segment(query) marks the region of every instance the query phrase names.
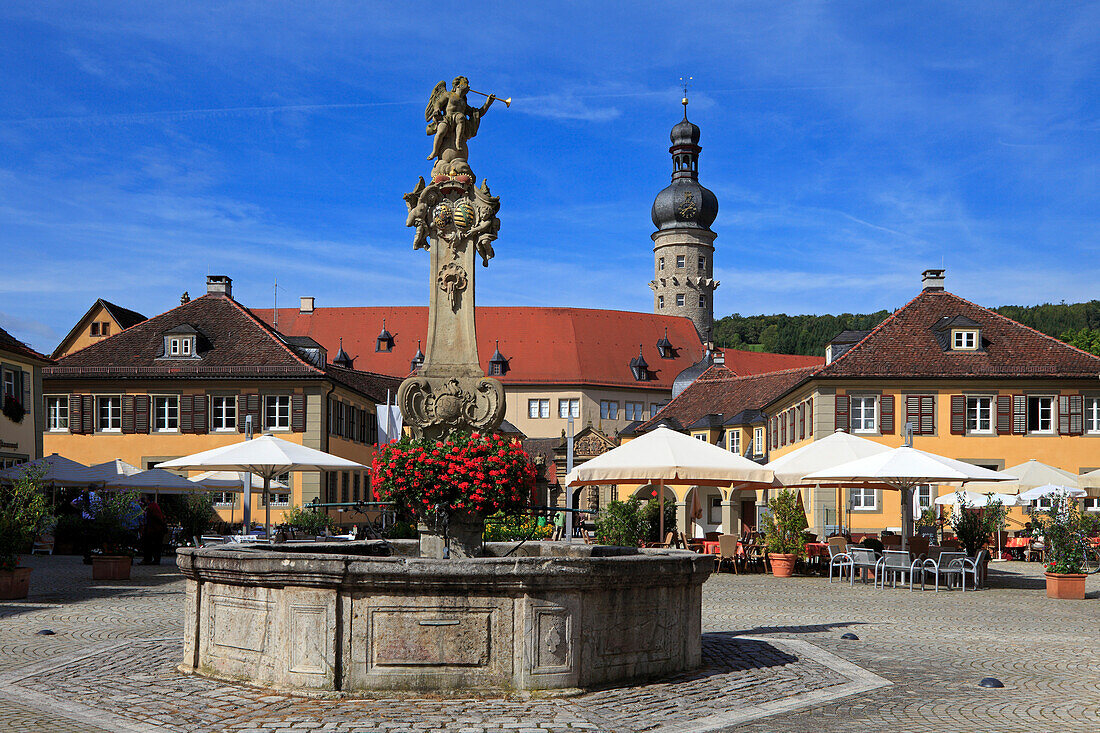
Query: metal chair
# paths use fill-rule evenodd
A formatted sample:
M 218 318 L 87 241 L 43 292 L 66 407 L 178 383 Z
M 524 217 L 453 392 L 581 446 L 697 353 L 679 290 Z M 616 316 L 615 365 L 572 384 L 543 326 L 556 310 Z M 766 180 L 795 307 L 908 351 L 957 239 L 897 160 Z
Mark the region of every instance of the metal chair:
M 921 565 L 921 560 L 912 560 L 909 551 L 885 550 L 877 565 L 875 574 L 876 586 L 880 583 L 879 579 L 881 574 L 881 585 L 884 589 L 887 576 L 891 577 L 892 587 L 896 588 L 897 575 L 908 575 L 910 590 L 912 590 L 913 580 L 913 575 Z
M 875 572 L 879 561 L 874 551 L 869 548 L 853 546 L 849 548 L 847 553 L 850 557 L 852 562 L 851 569 L 851 580 L 850 585 L 854 586 L 854 579 L 858 570 L 861 577 L 861 583 L 865 583 L 866 577 L 863 571 L 868 570 Z
M 983 575 L 989 556 L 988 550 L 982 549 L 975 558 L 964 558 L 959 562 L 962 568 L 963 588 L 965 592 L 965 580 L 968 575 L 973 578 L 973 586 L 975 591 L 984 584 L 984 580 Z
M 851 574 L 853 570 L 852 556 L 847 553 L 847 541 L 842 537 L 831 537 L 827 542 L 829 554 L 829 582 L 831 582 L 834 568 L 838 569 L 838 578 L 842 579 L 845 569 Z
M 921 589 L 924 589 L 926 575 L 931 572 L 935 577 L 935 589 L 938 593 L 940 576 L 945 577 L 948 582 L 947 587 L 950 587 L 949 583 L 952 578 L 959 578 L 965 592 L 965 580 L 963 560 L 967 559 L 965 553 L 959 552 L 942 551 L 937 559 L 928 558 L 923 561 L 921 571 Z

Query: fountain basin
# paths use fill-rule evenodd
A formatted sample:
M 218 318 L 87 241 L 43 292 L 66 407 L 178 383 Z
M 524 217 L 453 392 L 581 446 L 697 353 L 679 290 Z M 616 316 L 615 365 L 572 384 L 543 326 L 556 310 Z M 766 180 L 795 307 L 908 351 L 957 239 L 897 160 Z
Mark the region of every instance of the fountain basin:
M 701 585 L 713 570 L 713 558 L 684 551 L 544 543 L 485 543 L 486 557 L 442 560 L 418 558 L 416 541 L 269 546 L 226 546 L 179 550 L 177 562 L 187 579 L 183 670 L 212 677 L 241 680 L 282 689 L 350 691 L 385 690 L 558 690 L 581 689 L 666 675 L 698 667 L 701 656 Z

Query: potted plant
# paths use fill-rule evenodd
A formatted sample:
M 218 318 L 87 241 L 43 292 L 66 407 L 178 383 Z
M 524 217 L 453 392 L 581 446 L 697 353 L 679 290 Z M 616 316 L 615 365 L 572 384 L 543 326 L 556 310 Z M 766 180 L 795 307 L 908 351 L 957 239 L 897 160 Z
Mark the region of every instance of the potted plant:
M 88 521 L 91 542 L 93 547 L 92 566 L 94 580 L 120 580 L 129 578 L 133 559 L 133 542 L 143 514 L 135 491 L 101 493 L 90 492 L 73 502 L 81 507 L 84 518 Z
M 770 511 L 764 518 L 765 532 L 765 541 L 769 554 L 773 574 L 777 577 L 790 577 L 793 573 L 794 565 L 797 559 L 805 555 L 805 544 L 802 532 L 808 527 L 804 512 L 798 507 L 798 497 L 795 492 L 784 489 L 768 502 Z
M 18 554 L 27 548 L 49 517 L 45 496 L 41 489 L 42 471 L 31 468 L 24 471 L 17 480 L 9 484 L 0 484 L 0 600 L 24 599 L 28 594 L 31 568 L 18 566 Z
M 1088 535 L 1096 529 L 1097 518 L 1082 513 L 1076 500 L 1063 493 L 1056 493 L 1049 496 L 1050 506 L 1043 510 L 1030 509 L 1033 525 L 1033 534 L 1036 539 L 1042 538 L 1046 548 L 1046 589 L 1048 597 L 1060 599 L 1085 599 L 1084 555 L 1083 550 Z
M 535 482 L 535 468 L 519 442 L 500 435 L 456 431 L 440 439 L 405 437 L 379 448 L 372 465 L 372 487 L 381 500 L 396 503 L 399 512 L 413 517 L 419 525 L 421 558 L 474 557 L 481 553 L 486 517 L 498 511 L 511 511 L 528 505 Z
M 987 545 L 991 535 L 1003 526 L 1007 511 L 1000 499 L 991 500 L 985 507 L 973 507 L 964 498 L 960 498 L 957 506 L 951 515 L 951 525 L 957 539 L 969 557 L 976 558 L 981 549 Z M 988 556 L 981 572 L 984 578 L 988 561 Z

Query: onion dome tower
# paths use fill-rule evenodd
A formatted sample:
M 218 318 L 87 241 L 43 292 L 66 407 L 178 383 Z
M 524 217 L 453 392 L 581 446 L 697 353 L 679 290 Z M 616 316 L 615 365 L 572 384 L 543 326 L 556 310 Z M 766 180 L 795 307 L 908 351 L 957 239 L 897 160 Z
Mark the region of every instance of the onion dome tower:
M 713 243 L 717 235 L 710 228 L 718 213 L 717 196 L 698 183 L 698 168 L 700 128 L 687 119 L 688 100 L 685 88 L 683 120 L 673 127 L 670 134 L 673 169 L 671 184 L 658 194 L 652 206 L 651 216 L 657 231 L 653 234 L 655 278 L 649 284 L 654 293 L 654 313 L 687 316 L 692 320 L 704 344 L 710 343 L 713 321 L 713 292 L 720 283 L 713 279 Z

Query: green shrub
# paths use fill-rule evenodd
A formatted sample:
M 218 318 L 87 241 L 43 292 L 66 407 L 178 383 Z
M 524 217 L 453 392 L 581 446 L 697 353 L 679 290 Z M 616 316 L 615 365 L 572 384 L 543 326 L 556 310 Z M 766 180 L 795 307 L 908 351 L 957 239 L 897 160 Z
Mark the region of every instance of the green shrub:
M 796 492 L 784 489 L 769 501 L 770 513 L 764 516 L 765 532 L 765 540 L 769 552 L 779 554 L 791 554 L 801 558 L 805 553 L 805 544 L 802 533 L 808 526 L 804 512 L 798 507 L 798 496 Z
M 539 526 L 537 518 L 528 514 L 515 514 L 507 515 L 503 512 L 498 512 L 486 519 L 484 535 L 484 540 L 501 542 L 527 540 L 540 540 L 549 538 L 553 530 L 553 526 L 549 525 Z
M 1063 574 L 1079 574 L 1084 572 L 1084 547 L 1088 536 L 1097 529 L 1098 521 L 1096 517 L 1081 513 L 1077 500 L 1060 493 L 1050 495 L 1050 508 L 1043 510 L 1033 509 L 1029 510 L 1034 526 L 1033 532 L 1036 537 L 1042 536 L 1047 548 L 1047 572 Z
M 91 547 L 100 549 L 104 554 L 133 554 L 132 550 L 143 513 L 138 501 L 138 494 L 134 491 L 122 491 L 118 492 L 90 492 L 73 503 L 82 509 L 84 517 L 88 520 L 89 540 Z
M 213 496 L 208 492 L 201 491 L 187 493 L 181 496 L 164 497 L 162 509 L 169 524 L 180 524 L 182 537 L 189 540 L 193 537 L 201 536 L 207 532 L 213 521 L 217 518 L 213 508 Z
M 385 539 L 418 539 L 419 534 L 415 524 L 409 521 L 403 520 L 398 520 L 386 527 L 382 534 Z
M 660 503 L 657 497 L 651 497 L 642 508 L 641 517 L 649 523 L 649 530 L 646 535 L 646 541 L 663 542 L 664 538 L 660 536 L 661 532 L 660 520 Z M 670 531 L 675 531 L 677 526 L 676 521 L 676 502 L 667 500 L 664 503 L 664 530 L 666 534 Z
M 953 510 L 951 516 L 951 525 L 956 537 L 969 556 L 974 557 L 988 541 L 991 534 L 999 529 L 1003 524 L 1007 511 L 1000 500 L 993 500 L 985 507 L 976 509 L 968 504 L 964 498 L 960 498 L 958 504 Z
M 596 523 L 596 536 L 599 543 L 605 545 L 636 547 L 640 546 L 650 534 L 651 528 L 649 519 L 644 516 L 641 503 L 638 499 L 632 498 L 626 501 L 612 501 L 600 513 Z
M 49 518 L 46 499 L 42 489 L 42 471 L 35 468 L 25 469 L 18 479 L 9 484 L 0 484 L 0 570 L 10 570 L 16 567 L 18 553 L 27 548 Z
M 317 535 L 323 535 L 325 531 L 334 529 L 335 524 L 332 518 L 326 513 L 312 509 L 305 509 L 296 505 L 292 505 L 284 511 L 284 523 L 308 534 Z

